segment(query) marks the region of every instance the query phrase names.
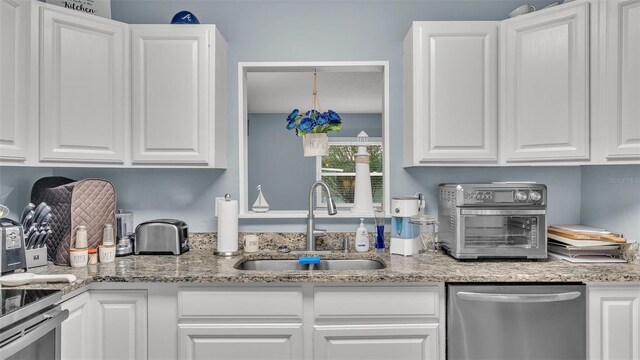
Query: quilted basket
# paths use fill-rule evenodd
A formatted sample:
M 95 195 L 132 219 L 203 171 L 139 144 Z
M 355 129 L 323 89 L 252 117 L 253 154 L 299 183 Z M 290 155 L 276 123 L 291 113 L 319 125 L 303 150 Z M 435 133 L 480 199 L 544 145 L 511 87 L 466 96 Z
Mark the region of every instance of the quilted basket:
M 31 195 L 31 202 L 35 204 L 45 202 L 52 208 L 51 212 L 52 216 L 49 223 L 53 234 L 47 241 L 48 260 L 57 265 L 70 266 L 69 251 L 75 242 L 75 233 L 79 225 L 86 225 L 88 247 L 97 247 L 102 239 L 103 229 L 106 224 L 111 224 L 115 229 L 116 190 L 110 181 L 99 179 L 87 179 L 76 181 L 63 177 L 46 177 L 40 179 L 33 185 Z

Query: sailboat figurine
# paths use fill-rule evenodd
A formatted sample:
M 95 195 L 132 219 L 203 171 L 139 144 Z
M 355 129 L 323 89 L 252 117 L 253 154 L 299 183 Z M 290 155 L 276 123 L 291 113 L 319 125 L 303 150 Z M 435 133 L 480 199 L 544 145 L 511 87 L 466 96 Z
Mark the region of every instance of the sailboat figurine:
M 258 193 L 259 191 L 258 197 L 254 203 L 252 207 L 252 210 L 257 213 L 263 213 L 268 211 L 269 210 L 269 206 L 263 194 L 261 189 L 261 185 L 258 185 L 257 187 Z

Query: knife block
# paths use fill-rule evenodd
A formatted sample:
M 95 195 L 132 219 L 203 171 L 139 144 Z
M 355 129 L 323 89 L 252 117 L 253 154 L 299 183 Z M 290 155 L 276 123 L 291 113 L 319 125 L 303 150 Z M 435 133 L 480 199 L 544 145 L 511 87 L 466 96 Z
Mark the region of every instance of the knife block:
M 43 266 L 47 266 L 47 247 L 43 245 L 43 247 L 31 249 L 25 251 L 26 259 L 26 264 L 28 270 L 35 267 Z

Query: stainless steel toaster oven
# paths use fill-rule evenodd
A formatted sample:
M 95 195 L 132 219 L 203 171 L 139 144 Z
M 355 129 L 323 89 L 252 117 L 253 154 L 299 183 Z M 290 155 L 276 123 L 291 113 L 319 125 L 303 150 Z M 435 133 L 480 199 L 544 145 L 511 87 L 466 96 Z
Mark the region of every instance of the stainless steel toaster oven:
M 521 258 L 534 259 L 547 257 L 546 235 L 546 223 L 547 189 L 545 185 L 533 183 L 502 183 L 452 184 L 440 184 L 439 189 L 439 241 L 444 249 L 452 256 L 458 259 L 498 258 Z

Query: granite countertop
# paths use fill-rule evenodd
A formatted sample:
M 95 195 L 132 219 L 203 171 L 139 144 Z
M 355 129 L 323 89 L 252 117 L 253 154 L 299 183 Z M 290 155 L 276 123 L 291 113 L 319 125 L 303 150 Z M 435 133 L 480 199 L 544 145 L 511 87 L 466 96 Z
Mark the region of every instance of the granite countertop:
M 378 259 L 387 265 L 386 269 L 361 271 L 251 271 L 234 269 L 234 265 L 246 259 L 275 258 L 296 259 L 298 255 L 288 254 L 279 254 L 273 251 L 266 251 L 229 258 L 220 258 L 213 255 L 212 250 L 194 249 L 180 256 L 162 255 L 130 256 L 116 259 L 114 263 L 91 265 L 80 269 L 51 265 L 32 269 L 31 272 L 38 274 L 70 273 L 77 276 L 77 281 L 71 284 L 30 284 L 21 288 L 38 288 L 61 289 L 65 294 L 94 282 L 155 282 L 217 283 L 334 283 L 435 282 L 617 282 L 640 281 L 640 265 L 621 263 L 599 264 L 574 264 L 555 259 L 528 261 L 508 260 L 458 261 L 446 255 L 437 255 L 429 258 L 370 253 L 341 253 L 321 254 L 322 258 L 343 258 Z

